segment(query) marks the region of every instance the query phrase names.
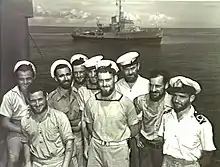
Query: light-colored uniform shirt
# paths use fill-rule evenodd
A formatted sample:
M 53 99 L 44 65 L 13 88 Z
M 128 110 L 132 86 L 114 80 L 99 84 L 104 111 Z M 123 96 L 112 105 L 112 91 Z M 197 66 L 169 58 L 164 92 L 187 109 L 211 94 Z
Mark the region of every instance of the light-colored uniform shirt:
M 79 99 L 78 103 L 79 101 L 80 110 L 83 111 L 85 110 L 85 105 L 88 99 L 92 96 L 98 92 L 100 91 L 97 89 L 93 89 L 95 90 L 87 88 L 86 86 L 83 86 L 79 88 L 78 91 Z
M 148 94 L 149 92 L 149 80 L 145 78 L 144 78 L 139 75 L 136 81 L 132 87 L 132 89 L 125 80 L 124 78 L 120 79 L 116 84 L 115 89 L 120 92 L 127 97 L 132 101 L 138 96 L 145 94 Z
M 6 117 L 10 118 L 14 120 L 21 120 L 21 118 L 25 116 L 28 112 L 28 106 L 25 101 L 25 99 L 23 95 L 20 91 L 18 87 L 19 86 L 15 86 L 14 88 L 9 91 L 3 96 L 3 100 L 1 104 L 0 110 L 0 114 Z
M 48 97 L 48 102 L 49 106 L 53 108 L 63 112 L 66 114 L 70 121 L 73 121 L 79 119 L 81 120 L 81 111 L 79 110 L 79 106 L 78 101 L 79 97 L 77 93 L 73 90 L 71 91 L 70 95 L 66 95 L 59 86 L 58 88 L 51 92 Z
M 162 119 L 163 113 L 168 110 L 171 109 L 172 104 L 171 103 L 171 97 L 170 95 L 166 93 L 164 97 L 163 97 L 158 101 L 152 101 L 150 98 L 150 94 L 141 95 L 134 99 L 134 103 L 136 107 L 137 112 L 142 114 L 140 119 L 142 120 L 141 134 L 148 140 L 153 140 L 158 137 L 158 133 L 159 129 Z
M 113 141 L 117 141 L 115 142 L 126 140 L 131 137 L 131 132 L 129 126 L 134 125 L 138 123 L 137 115 L 133 103 L 128 98 L 124 96 L 120 93 L 115 91 L 115 93 L 113 97 L 109 100 L 98 99 L 98 94 L 97 94 L 93 96 L 87 101 L 86 106 L 85 122 L 90 123 L 93 125 L 93 129 L 92 136 L 97 139 L 104 141 L 110 142 Z
M 197 160 L 201 157 L 203 149 L 205 151 L 212 151 L 216 149 L 213 142 L 213 135 L 211 123 L 209 122 L 207 118 L 202 115 L 197 114 L 197 113 L 192 105 L 190 109 L 190 110 L 183 115 L 182 119 L 178 121 L 177 116 L 177 115 L 174 110 L 171 110 L 171 111 L 164 114 L 162 120 L 158 135 L 163 136 L 164 140 L 163 150 L 163 154 L 169 155 L 176 158 L 184 159 L 190 161 L 195 161 Z
M 37 162 L 45 165 L 49 165 L 51 163 L 56 163 L 56 161 L 58 161 L 63 160 L 65 151 L 65 145 L 68 140 L 72 140 L 74 139 L 69 120 L 68 119 L 66 115 L 62 112 L 48 107 L 47 113 L 46 113 L 45 117 L 41 120 L 37 120 L 31 113 L 23 118 L 21 119 L 22 130 L 24 134 L 28 139 L 30 147 L 30 150 L 32 154 L 33 160 Z

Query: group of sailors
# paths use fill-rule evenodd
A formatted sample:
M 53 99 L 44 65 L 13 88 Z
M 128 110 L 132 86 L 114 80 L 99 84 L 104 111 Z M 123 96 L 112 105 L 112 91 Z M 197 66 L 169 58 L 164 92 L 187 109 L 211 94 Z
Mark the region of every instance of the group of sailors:
M 90 58 L 83 54 L 74 54 L 69 61 L 62 59 L 57 60 L 51 65 L 50 72 L 51 76 L 57 84 L 57 88 L 48 94 L 44 85 L 37 81 L 36 75 L 37 71 L 35 66 L 32 62 L 25 60 L 18 61 L 14 67 L 14 75 L 18 84 L 6 93 L 3 98 L 0 109 L 2 117 L 2 125 L 7 131 L 7 167 L 17 167 L 21 166 L 30 167 L 125 167 L 202 167 L 209 164 L 215 147 L 213 140 L 213 133 L 212 126 L 208 119 L 195 110 L 192 104 L 196 97 L 201 91 L 201 85 L 196 81 L 184 76 L 177 76 L 170 78 L 168 72 L 163 70 L 150 70 L 148 79 L 143 77 L 138 73 L 141 65 L 139 52 L 128 52 L 118 57 L 116 62 L 104 59 L 103 55 L 97 55 Z M 118 72 L 123 73 L 123 77 L 119 79 Z

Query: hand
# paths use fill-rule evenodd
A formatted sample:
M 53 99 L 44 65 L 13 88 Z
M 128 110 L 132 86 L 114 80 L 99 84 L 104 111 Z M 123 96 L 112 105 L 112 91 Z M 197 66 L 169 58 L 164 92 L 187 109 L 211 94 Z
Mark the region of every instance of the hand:
M 144 144 L 140 141 L 142 140 L 136 139 L 137 147 L 142 148 L 144 148 Z
M 87 144 L 84 148 L 84 155 L 87 160 L 88 158 L 88 154 L 89 146 Z
M 32 167 L 32 165 L 30 161 L 24 164 L 26 165 L 23 167 Z
M 77 148 L 75 142 L 73 142 L 73 154 L 71 155 L 76 156 L 76 152 Z

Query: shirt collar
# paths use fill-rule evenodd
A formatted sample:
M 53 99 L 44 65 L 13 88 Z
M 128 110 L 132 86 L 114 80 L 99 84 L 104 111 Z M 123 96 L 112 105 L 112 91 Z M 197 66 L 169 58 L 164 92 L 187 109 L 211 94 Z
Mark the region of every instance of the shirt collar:
M 135 83 L 139 83 L 141 81 L 138 81 L 142 78 L 140 77 L 142 76 L 138 75 L 137 79 L 133 85 L 131 89 L 137 84 Z M 124 85 L 125 85 L 130 88 L 130 87 L 126 81 L 124 77 L 123 80 Z
M 61 100 L 63 98 L 69 97 L 68 96 L 66 91 L 62 91 L 64 90 L 60 87 L 56 87 L 58 88 L 56 89 L 58 94 L 57 99 L 57 101 Z M 75 90 L 71 88 L 70 97 L 70 99 L 75 99 L 75 94 L 76 94 Z
M 181 111 L 182 115 L 180 119 L 180 120 L 192 117 L 194 116 L 195 110 L 193 106 L 191 105 L 189 109 L 184 109 L 186 110 Z M 177 114 L 173 109 L 172 111 L 172 115 L 176 115 L 175 116 L 177 119 Z

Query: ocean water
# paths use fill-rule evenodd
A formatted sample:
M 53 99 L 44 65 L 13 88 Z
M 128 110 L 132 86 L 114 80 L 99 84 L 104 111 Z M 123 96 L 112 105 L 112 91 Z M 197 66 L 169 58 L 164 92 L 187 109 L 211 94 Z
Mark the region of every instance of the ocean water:
M 71 39 L 70 32 L 75 28 L 65 27 L 30 27 L 30 31 L 36 45 L 45 56 L 41 56 L 34 45 L 33 41 L 31 41 L 31 59 L 36 63 L 38 71 L 38 82 L 43 83 L 48 89 L 50 91 L 55 88 L 56 84 L 50 77 L 49 69 L 54 60 L 61 58 L 69 59 L 73 53 L 85 53 L 90 57 L 97 54 L 103 54 L 105 58 L 109 59 L 116 60 L 118 56 L 128 51 L 134 50 L 140 52 L 141 62 L 141 67 L 140 71 L 141 75 L 148 77 L 148 72 L 153 69 L 164 69 L 168 71 L 171 76 L 182 75 L 195 79 L 202 85 L 202 92 L 198 96 L 194 104 L 197 110 L 206 116 L 207 116 L 213 125 L 214 129 L 214 137 L 217 148 L 220 146 L 220 121 L 218 120 L 220 117 L 220 60 L 220 29 L 164 29 L 164 35 L 162 43 L 160 46 L 150 46 L 143 44 L 126 44 L 108 43 L 102 42 L 102 43 L 86 41 L 76 42 Z M 220 160 L 220 157 L 218 153 L 217 154 Z

